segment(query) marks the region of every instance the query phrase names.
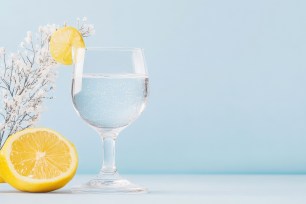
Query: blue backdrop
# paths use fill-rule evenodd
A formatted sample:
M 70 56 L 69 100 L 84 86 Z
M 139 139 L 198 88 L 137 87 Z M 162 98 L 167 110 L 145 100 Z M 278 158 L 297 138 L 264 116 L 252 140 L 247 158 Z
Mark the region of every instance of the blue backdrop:
M 81 1 L 73 0 L 33 1 L 2 0 L 0 7 L 0 45 L 14 52 L 28 30 L 36 30 L 38 26 L 50 23 L 61 24 L 65 21 L 74 26 L 76 17 L 86 16 L 95 25 L 96 35 L 86 40 L 87 46 L 117 46 L 140 47 L 145 49 L 151 84 L 149 103 L 143 115 L 133 124 L 121 133 L 118 139 L 117 164 L 121 173 L 306 173 L 306 0 L 259 0 L 255 1 L 235 0 L 156 0 L 152 1 L 136 0 L 93 0 Z M 94 173 L 99 170 L 101 159 L 101 146 L 98 135 L 80 119 L 73 110 L 70 93 L 72 67 L 63 67 L 58 68 L 59 74 L 57 82 L 56 99 L 47 103 L 45 111 L 38 125 L 52 128 L 62 133 L 77 146 L 80 160 L 79 173 Z

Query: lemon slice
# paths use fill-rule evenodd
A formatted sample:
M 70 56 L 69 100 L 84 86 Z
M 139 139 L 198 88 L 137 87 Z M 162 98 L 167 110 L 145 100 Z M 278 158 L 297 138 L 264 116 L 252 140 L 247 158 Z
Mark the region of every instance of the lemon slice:
M 68 26 L 59 29 L 52 34 L 50 41 L 50 52 L 53 59 L 59 63 L 66 65 L 70 65 L 73 63 L 72 58 L 72 49 L 73 47 L 78 48 L 84 48 L 85 44 L 83 38 L 81 34 L 77 29 L 73 27 Z
M 46 192 L 58 189 L 62 187 L 72 179 L 76 172 L 78 162 L 76 149 L 71 143 L 58 133 L 52 130 L 44 128 L 29 128 L 16 133 L 8 138 L 0 152 L 0 170 L 3 180 L 15 188 L 22 191 L 33 192 Z

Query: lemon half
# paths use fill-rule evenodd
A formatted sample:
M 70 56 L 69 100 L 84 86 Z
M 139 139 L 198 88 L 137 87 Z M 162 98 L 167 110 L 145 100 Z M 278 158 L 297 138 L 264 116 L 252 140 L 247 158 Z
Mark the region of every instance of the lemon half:
M 62 28 L 61 28 L 54 32 L 51 37 L 50 42 L 50 52 L 53 59 L 59 63 L 66 65 L 70 65 L 73 63 L 72 58 L 72 49 L 73 47 L 78 48 L 84 48 L 85 44 L 82 36 L 80 32 L 75 28 L 73 27 L 67 26 Z
M 2 179 L 15 188 L 22 191 L 33 192 L 46 192 L 55 190 L 61 188 L 72 179 L 76 172 L 78 163 L 77 153 L 73 144 L 71 143 L 58 133 L 52 130 L 44 128 L 29 128 L 12 135 L 8 138 L 0 152 L 0 170 Z

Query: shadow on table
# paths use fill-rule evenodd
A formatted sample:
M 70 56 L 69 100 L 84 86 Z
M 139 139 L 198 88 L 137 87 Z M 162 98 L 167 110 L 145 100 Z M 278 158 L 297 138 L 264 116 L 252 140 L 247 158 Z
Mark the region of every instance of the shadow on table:
M 52 195 L 66 195 L 71 194 L 88 195 L 88 194 L 95 195 L 99 195 L 96 193 L 73 193 L 69 190 L 59 190 L 46 193 L 34 193 L 24 192 L 16 190 L 0 190 L 0 195 L 3 194 L 11 194 L 9 195 L 16 194 L 21 194 L 40 195 L 45 194 Z M 180 194 L 180 192 L 162 191 L 150 191 L 147 193 L 139 193 L 121 194 L 119 193 L 117 194 L 107 193 L 103 195 L 163 195 L 176 194 Z
M 24 192 L 16 190 L 0 190 L 0 194 L 44 194 L 46 193 L 34 193 Z M 47 194 L 71 194 L 73 193 L 69 190 L 61 190 L 57 191 L 49 192 Z

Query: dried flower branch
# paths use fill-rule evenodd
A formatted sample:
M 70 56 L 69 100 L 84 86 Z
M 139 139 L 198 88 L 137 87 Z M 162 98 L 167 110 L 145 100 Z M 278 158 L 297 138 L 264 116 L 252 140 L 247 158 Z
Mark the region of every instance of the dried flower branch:
M 55 87 L 56 72 L 55 68 L 57 64 L 50 55 L 49 48 L 49 43 L 52 33 L 57 30 L 60 26 L 47 24 L 46 26 L 40 26 L 35 36 L 29 31 L 24 39 L 20 44 L 20 48 L 17 53 L 13 53 L 8 56 L 4 48 L 0 48 L 0 94 L 2 95 L 2 99 L 0 113 L 0 147 L 4 140 L 4 139 L 18 131 L 33 126 L 38 120 L 42 111 L 42 107 L 44 99 L 53 99 L 51 92 Z M 77 20 L 78 28 L 84 38 L 94 34 L 94 26 L 87 23 L 86 17 L 84 17 L 82 21 Z

